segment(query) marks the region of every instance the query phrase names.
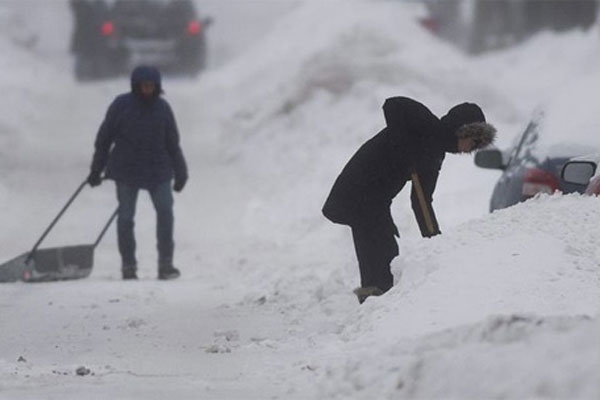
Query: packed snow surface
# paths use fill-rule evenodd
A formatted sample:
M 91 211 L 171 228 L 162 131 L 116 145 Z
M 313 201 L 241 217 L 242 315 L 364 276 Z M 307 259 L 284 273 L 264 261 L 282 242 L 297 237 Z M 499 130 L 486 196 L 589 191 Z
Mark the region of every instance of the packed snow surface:
M 491 215 L 487 212 L 490 193 L 500 172 L 475 168 L 471 156 L 447 156 L 433 201 L 443 234 L 431 239 L 420 238 L 406 193 L 399 194 L 392 211 L 401 234 L 400 253 L 391 266 L 397 283 L 386 295 L 358 304 L 351 291 L 359 282 L 349 229 L 326 222 L 319 211 L 337 174 L 357 147 L 385 126 L 381 108 L 385 98 L 401 94 L 421 100 L 438 116 L 461 101 L 477 102 L 500 133 L 496 145 L 506 148 L 527 125 L 534 109 L 543 103 L 556 135 L 570 127 L 596 130 L 597 91 L 600 86 L 600 33 L 595 29 L 556 34 L 545 32 L 516 47 L 472 58 L 423 31 L 416 21 L 424 11 L 419 3 L 395 1 L 331 1 L 249 2 L 199 2 L 200 8 L 217 17 L 209 40 L 216 59 L 198 79 L 164 77 L 165 96 L 175 111 L 191 176 L 187 188 L 176 196 L 176 264 L 184 273 L 178 281 L 156 281 L 154 214 L 147 196 L 140 196 L 136 224 L 140 281 L 122 282 L 114 228 L 96 250 L 93 274 L 86 280 L 37 284 L 12 283 L 0 285 L 0 399 L 270 399 L 525 398 L 600 399 L 600 204 L 595 196 L 548 194 Z M 0 2 L 0 109 L 0 259 L 7 260 L 30 249 L 48 223 L 87 175 L 96 131 L 112 98 L 129 88 L 126 77 L 84 84 L 74 81 L 68 46 L 71 22 L 67 1 Z M 42 246 L 46 247 L 92 242 L 116 206 L 114 185 L 108 181 L 96 189 L 85 189 Z

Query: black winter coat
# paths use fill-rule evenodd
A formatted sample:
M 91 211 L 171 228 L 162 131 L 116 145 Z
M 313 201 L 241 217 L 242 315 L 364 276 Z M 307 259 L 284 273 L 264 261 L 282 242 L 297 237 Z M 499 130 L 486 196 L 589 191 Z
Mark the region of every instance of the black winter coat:
M 167 101 L 158 96 L 150 100 L 142 99 L 135 89 L 140 77 L 133 75 L 132 80 L 132 92 L 120 95 L 110 105 L 96 138 L 94 155 L 91 170 L 98 173 L 106 169 L 106 178 L 144 189 L 150 189 L 173 178 L 186 181 L 188 175 L 186 163 L 179 142 L 179 134 L 173 113 Z M 156 86 L 160 91 L 160 76 Z
M 419 176 L 434 225 L 435 234 L 440 233 L 431 202 L 439 173 L 446 151 L 456 151 L 456 136 L 448 131 L 436 116 L 421 103 L 405 97 L 395 97 L 386 100 L 383 107 L 387 127 L 361 146 L 344 168 L 335 183 L 323 208 L 323 214 L 333 222 L 353 226 L 357 226 L 389 219 L 390 207 L 393 199 L 411 178 L 411 173 L 416 172 Z M 414 187 L 411 194 L 412 207 L 423 236 L 433 236 L 426 227 L 425 221 Z

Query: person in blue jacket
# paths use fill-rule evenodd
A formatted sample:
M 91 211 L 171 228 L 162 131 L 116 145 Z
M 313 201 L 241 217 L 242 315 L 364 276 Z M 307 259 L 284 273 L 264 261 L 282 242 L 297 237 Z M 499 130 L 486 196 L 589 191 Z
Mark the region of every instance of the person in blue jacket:
M 135 254 L 136 244 L 134 233 L 134 218 L 139 189 L 148 190 L 157 215 L 158 279 L 173 279 L 179 277 L 180 272 L 173 264 L 174 247 L 173 232 L 174 223 L 172 190 L 179 192 L 183 189 L 188 178 L 187 166 L 180 144 L 179 134 L 173 112 L 167 101 L 161 97 L 162 91 L 160 72 L 156 68 L 148 66 L 138 66 L 131 74 L 131 91 L 120 95 L 112 102 L 100 127 L 95 142 L 95 150 L 87 182 L 93 187 L 100 185 L 104 177 L 115 181 L 119 206 L 117 221 L 118 245 L 122 261 L 122 279 L 137 279 L 137 262 Z

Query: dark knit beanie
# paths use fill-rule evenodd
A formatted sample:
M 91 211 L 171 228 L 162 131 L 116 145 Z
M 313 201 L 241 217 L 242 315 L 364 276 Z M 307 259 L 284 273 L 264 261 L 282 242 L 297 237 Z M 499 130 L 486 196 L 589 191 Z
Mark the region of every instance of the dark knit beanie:
M 448 133 L 455 134 L 459 128 L 466 124 L 477 122 L 486 122 L 485 117 L 480 107 L 473 103 L 462 103 L 451 108 L 446 115 L 441 118 L 441 122 L 445 127 Z

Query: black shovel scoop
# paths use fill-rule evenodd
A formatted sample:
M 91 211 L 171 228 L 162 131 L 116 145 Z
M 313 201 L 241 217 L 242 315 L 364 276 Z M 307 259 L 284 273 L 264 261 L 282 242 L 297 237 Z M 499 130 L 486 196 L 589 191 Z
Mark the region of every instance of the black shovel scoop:
M 41 249 L 38 248 L 41 243 L 60 218 L 86 185 L 88 181 L 84 181 L 78 188 L 41 236 L 30 251 L 0 265 L 0 282 L 13 282 L 21 280 L 27 282 L 42 282 L 85 278 L 90 275 L 93 265 L 94 251 L 117 215 L 117 210 L 112 214 L 93 244 L 66 246 Z

